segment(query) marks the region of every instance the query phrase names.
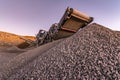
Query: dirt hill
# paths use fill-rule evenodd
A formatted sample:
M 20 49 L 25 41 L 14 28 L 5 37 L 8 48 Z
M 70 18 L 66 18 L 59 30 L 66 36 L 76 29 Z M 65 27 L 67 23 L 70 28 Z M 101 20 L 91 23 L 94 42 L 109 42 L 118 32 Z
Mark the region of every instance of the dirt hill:
M 98 24 L 94 23 L 93 23 L 84 28 L 79 31 L 74 35 L 66 39 L 64 39 L 58 42 L 55 42 L 49 43 L 33 50 L 27 52 L 23 54 L 21 54 L 13 59 L 8 63 L 0 68 L 0 79 L 3 80 L 16 80 L 14 79 L 21 80 L 120 80 L 120 35 L 119 37 L 120 32 L 118 31 L 114 31 Z
M 1 49 L 3 47 L 9 47 L 15 45 L 16 46 L 23 43 L 24 41 L 25 43 L 25 39 L 28 40 L 34 41 L 35 39 L 35 37 L 33 36 L 22 36 L 10 33 L 6 32 L 4 32 L 0 31 L 0 45 Z M 23 38 L 24 38 L 24 39 L 23 40 Z

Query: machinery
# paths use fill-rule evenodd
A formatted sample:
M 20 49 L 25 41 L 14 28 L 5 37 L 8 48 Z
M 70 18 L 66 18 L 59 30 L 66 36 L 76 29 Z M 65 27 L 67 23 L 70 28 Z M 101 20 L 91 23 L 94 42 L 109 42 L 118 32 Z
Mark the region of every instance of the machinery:
M 91 17 L 75 9 L 71 8 L 67 8 L 63 16 L 59 22 L 60 23 L 56 23 L 52 24 L 52 25 L 49 30 L 50 31 L 40 30 L 39 32 L 36 36 L 36 41 L 38 46 L 39 46 L 46 43 L 50 42 L 54 40 L 58 40 L 59 39 L 68 37 L 76 33 L 79 29 L 84 27 L 93 21 L 93 17 Z

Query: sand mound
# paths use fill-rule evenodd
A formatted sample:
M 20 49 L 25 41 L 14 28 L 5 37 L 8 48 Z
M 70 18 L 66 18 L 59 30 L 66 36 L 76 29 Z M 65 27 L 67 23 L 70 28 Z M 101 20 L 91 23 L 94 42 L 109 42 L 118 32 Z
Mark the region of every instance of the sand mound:
M 32 42 L 33 41 L 34 42 L 35 41 L 35 37 L 33 36 L 22 36 L 10 33 L 6 32 L 4 32 L 0 31 L 0 48 L 4 48 L 14 46 L 12 45 L 16 46 L 26 42 L 26 40 L 28 40 Z
M 120 78 L 120 39 L 119 32 L 113 31 L 100 25 L 94 23 L 94 24 L 89 25 L 71 37 L 66 39 L 60 43 L 55 43 L 58 45 L 54 47 L 41 54 L 37 57 L 33 59 L 27 63 L 18 68 L 11 68 L 11 72 L 7 73 L 4 72 L 4 75 L 1 74 L 1 80 L 3 79 L 12 80 L 16 79 L 19 80 L 59 80 L 57 79 L 64 80 L 119 80 Z M 34 50 L 30 52 L 34 54 L 38 52 L 38 51 L 34 53 L 35 50 Z M 25 54 L 28 55 L 30 54 Z

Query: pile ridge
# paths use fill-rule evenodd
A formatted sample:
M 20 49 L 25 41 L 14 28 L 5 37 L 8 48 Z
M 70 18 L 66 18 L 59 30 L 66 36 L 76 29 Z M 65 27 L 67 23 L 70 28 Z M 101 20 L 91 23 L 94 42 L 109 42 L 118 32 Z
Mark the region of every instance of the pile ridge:
M 8 80 L 12 80 L 16 79 L 21 80 L 45 80 L 59 80 L 57 79 L 64 80 L 119 80 L 120 78 L 120 39 L 119 32 L 114 31 L 103 26 L 95 23 L 93 23 L 84 28 L 80 30 L 74 35 L 66 39 L 60 43 L 56 46 L 47 51 L 41 55 L 40 55 L 35 59 L 31 62 L 17 70 L 16 73 L 12 74 L 9 77 L 8 75 Z

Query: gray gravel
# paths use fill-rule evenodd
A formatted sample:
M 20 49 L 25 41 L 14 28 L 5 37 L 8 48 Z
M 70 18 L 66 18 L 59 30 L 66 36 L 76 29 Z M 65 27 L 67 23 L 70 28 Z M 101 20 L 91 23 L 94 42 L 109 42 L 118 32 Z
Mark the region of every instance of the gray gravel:
M 15 57 L 13 55 L 13 59 L 10 59 L 9 62 L 7 58 L 5 59 L 4 60 L 2 59 L 4 58 L 0 59 L 1 60 L 3 60 L 4 61 L 1 61 L 6 63 L 3 64 L 5 65 L 1 65 L 0 68 L 0 80 L 3 78 L 3 80 L 6 80 L 8 76 L 14 73 L 21 67 L 22 67 L 32 61 L 37 57 L 43 53 L 50 49 L 54 46 L 55 46 L 62 41 L 62 39 L 60 40 L 54 41 L 50 43 L 44 45 L 40 47 L 36 48 L 32 50 L 28 50 L 27 52 L 19 54 L 19 55 Z M 6 59 L 7 61 L 6 62 L 5 61 Z M 10 56 L 10 53 L 9 54 Z
M 2 48 L 4 47 L 0 48 L 0 64 L 1 66 L 0 67 L 11 60 L 12 59 L 20 54 L 22 54 L 22 53 L 27 51 L 28 50 L 23 50 L 16 47 L 16 46 L 12 46 L 10 47 L 6 47 Z
M 40 55 L 31 61 L 30 61 L 17 69 L 12 69 L 13 73 L 8 74 L 1 77 L 1 80 L 120 80 L 120 36 L 119 34 L 120 32 L 116 32 L 102 26 L 95 23 L 89 25 L 74 35 L 57 44 L 57 46 L 53 47 Z
M 0 65 L 2 65 L 8 62 L 8 61 L 19 54 L 16 53 L 9 53 L 1 51 L 0 52 Z

